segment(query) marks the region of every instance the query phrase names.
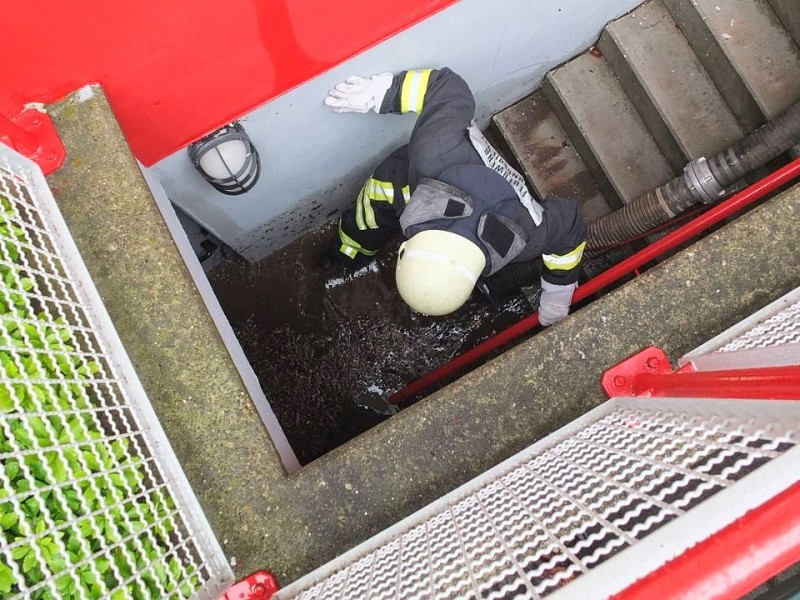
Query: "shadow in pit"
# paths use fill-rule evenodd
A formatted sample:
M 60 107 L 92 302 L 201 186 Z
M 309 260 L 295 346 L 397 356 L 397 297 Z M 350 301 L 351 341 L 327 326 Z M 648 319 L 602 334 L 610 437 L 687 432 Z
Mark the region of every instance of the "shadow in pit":
M 497 309 L 476 293 L 460 311 L 446 317 L 424 317 L 413 313 L 398 296 L 393 278 L 397 244 L 392 244 L 364 267 L 350 274 L 326 275 L 316 264 L 335 234 L 333 226 L 310 233 L 257 263 L 250 264 L 238 257 L 230 257 L 210 273 L 209 279 L 223 309 L 300 463 L 306 464 L 389 417 L 365 412 L 355 407 L 354 400 L 365 394 L 390 394 L 431 371 L 529 314 L 531 310 L 523 295 L 515 295 Z

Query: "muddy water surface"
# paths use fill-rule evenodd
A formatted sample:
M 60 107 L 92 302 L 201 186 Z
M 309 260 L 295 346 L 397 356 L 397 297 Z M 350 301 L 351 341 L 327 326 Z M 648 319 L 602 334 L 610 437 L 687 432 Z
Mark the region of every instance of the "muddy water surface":
M 530 313 L 530 308 L 522 295 L 511 298 L 498 310 L 482 297 L 476 296 L 454 315 L 436 318 L 422 317 L 411 312 L 397 294 L 393 276 L 396 243 L 359 271 L 351 273 L 326 273 L 317 267 L 318 259 L 332 238 L 331 230 L 313 233 L 253 265 L 232 256 L 210 274 L 211 283 L 227 316 L 297 457 L 304 465 L 388 417 L 359 410 L 360 399 L 392 393 Z

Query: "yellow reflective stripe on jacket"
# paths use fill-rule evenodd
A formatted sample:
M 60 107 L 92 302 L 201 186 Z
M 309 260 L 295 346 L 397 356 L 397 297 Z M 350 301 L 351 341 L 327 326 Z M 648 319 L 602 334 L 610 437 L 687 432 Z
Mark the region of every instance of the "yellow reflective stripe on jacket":
M 384 201 L 392 204 L 394 200 L 394 187 L 392 183 L 381 181 L 373 178 L 368 181 L 369 190 L 368 195 L 371 200 Z
M 424 100 L 427 89 L 429 79 L 432 69 L 408 71 L 404 78 L 401 91 L 401 104 L 400 102 L 401 113 L 413 112 L 420 113 L 424 105 Z
M 363 217 L 367 227 L 371 229 L 377 229 L 378 227 L 376 220 L 374 211 L 371 204 L 371 198 L 368 190 L 369 182 L 368 182 L 362 191 L 361 198 L 362 196 Z
M 371 251 L 364 248 L 344 232 L 341 228 L 341 223 L 340 221 L 339 230 L 339 236 L 342 243 L 339 250 L 348 257 L 355 258 L 359 252 L 365 255 L 370 256 L 376 254 L 377 250 Z
M 355 214 L 357 227 L 361 230 L 372 229 L 378 229 L 375 213 L 371 203 L 373 201 L 387 202 L 393 205 L 394 195 L 394 187 L 392 183 L 370 178 L 365 184 L 357 197 Z
M 410 202 L 411 196 L 410 186 L 407 185 L 402 188 L 403 199 L 405 204 L 407 204 Z
M 360 191 L 357 198 L 356 203 L 355 216 L 356 224 L 359 230 L 366 230 L 367 228 L 364 217 L 365 207 L 365 192 L 366 184 Z
M 574 268 L 580 263 L 586 242 L 583 242 L 573 250 L 564 255 L 554 255 L 552 254 L 542 255 L 544 266 L 550 270 L 569 270 Z

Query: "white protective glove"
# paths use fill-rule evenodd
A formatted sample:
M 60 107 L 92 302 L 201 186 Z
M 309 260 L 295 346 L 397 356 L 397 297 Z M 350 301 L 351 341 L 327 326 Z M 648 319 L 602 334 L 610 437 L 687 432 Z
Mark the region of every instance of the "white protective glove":
M 365 113 L 372 109 L 378 113 L 385 95 L 392 83 L 394 76 L 390 73 L 384 73 L 366 78 L 358 76 L 350 76 L 343 82 L 336 84 L 334 89 L 330 90 L 324 102 L 328 106 L 332 107 L 334 112 L 350 112 Z
M 542 279 L 541 284 L 542 291 L 539 303 L 539 323 L 544 326 L 549 326 L 563 319 L 568 315 L 574 290 L 577 288 L 577 283 L 566 285 L 558 285 L 550 283 Z

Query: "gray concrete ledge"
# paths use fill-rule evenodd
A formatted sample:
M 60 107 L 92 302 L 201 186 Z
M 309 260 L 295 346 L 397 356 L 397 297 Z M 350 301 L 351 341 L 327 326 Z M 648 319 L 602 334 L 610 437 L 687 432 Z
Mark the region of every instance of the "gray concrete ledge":
M 177 251 L 100 89 L 83 102 L 74 95 L 49 108 L 67 149 L 67 165 L 48 179 L 71 231 L 124 344 L 214 530 L 240 577 L 266 567 L 285 585 L 496 464 L 604 400 L 599 384 L 602 371 L 646 346 L 657 345 L 675 359 L 800 284 L 800 264 L 795 251 L 799 229 L 800 187 L 785 192 L 619 289 L 575 313 L 568 320 L 523 343 L 344 446 L 287 477 Z

